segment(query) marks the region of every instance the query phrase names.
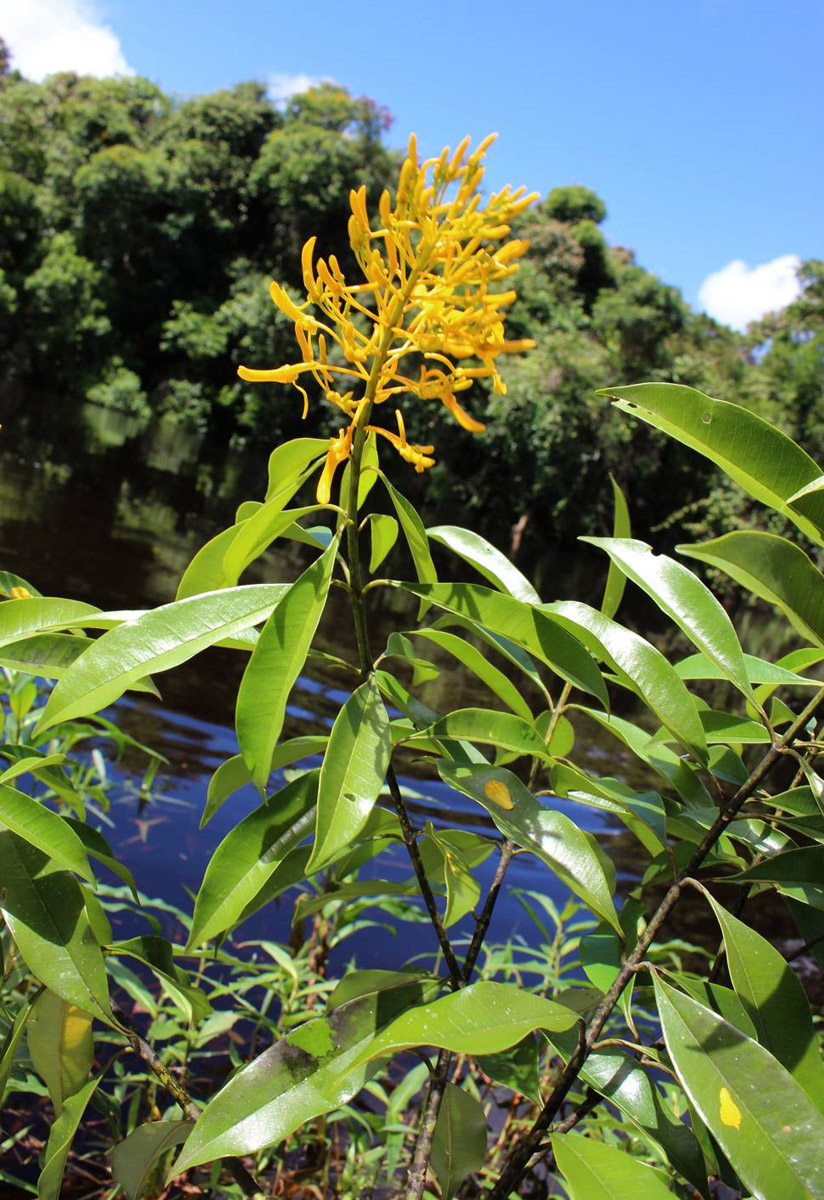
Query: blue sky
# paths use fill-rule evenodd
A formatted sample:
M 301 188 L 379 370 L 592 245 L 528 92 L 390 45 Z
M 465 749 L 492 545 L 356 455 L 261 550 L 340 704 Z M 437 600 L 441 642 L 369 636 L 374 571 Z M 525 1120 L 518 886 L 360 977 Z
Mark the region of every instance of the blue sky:
M 238 0 L 27 0 L 0 0 L 0 27 L 24 73 L 36 78 L 53 69 L 88 69 L 100 74 L 128 68 L 181 95 L 210 91 L 250 77 L 270 82 L 275 91 L 286 90 L 300 79 L 331 78 L 387 106 L 395 118 L 388 141 L 401 146 L 412 129 L 425 152 L 497 129 L 501 139 L 489 157 L 489 185 L 511 182 L 544 192 L 558 184 L 580 182 L 598 190 L 608 205 L 607 236 L 634 249 L 640 262 L 683 290 L 691 304 L 703 303 L 740 325 L 753 310 L 787 301 L 793 290 L 792 259 L 824 256 L 821 221 L 824 168 L 820 83 L 824 45 L 824 1 L 805 0 L 594 0 L 584 5 L 558 0 L 520 0 L 507 6 L 487 0 L 420 0 L 406 5 Z

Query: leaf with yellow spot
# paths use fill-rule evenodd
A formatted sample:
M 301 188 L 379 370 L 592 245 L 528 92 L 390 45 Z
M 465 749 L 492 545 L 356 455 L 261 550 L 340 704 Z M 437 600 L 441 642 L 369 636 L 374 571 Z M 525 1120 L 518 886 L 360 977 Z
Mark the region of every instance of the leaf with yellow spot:
M 734 1101 L 729 1091 L 726 1087 L 721 1087 L 719 1095 L 719 1115 L 721 1120 L 725 1125 L 739 1129 L 741 1125 L 741 1114 L 740 1110 Z

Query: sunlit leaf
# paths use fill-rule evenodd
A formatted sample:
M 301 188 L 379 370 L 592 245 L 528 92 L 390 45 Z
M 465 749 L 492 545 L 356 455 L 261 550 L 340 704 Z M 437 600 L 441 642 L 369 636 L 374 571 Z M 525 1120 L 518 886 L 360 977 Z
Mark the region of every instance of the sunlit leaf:
M 426 529 L 428 537 L 449 549 L 472 566 L 498 589 L 526 602 L 540 604 L 540 597 L 531 583 L 499 550 L 484 538 L 473 531 L 455 526 L 445 525 Z
M 337 538 L 328 549 L 291 585 L 265 625 L 245 670 L 237 695 L 236 726 L 240 750 L 261 793 L 268 779 L 273 753 L 282 729 L 289 695 L 303 667 L 325 606 L 337 552 Z
M 91 1015 L 47 989 L 38 996 L 33 1005 L 27 1029 L 27 1044 L 34 1069 L 46 1083 L 56 1116 L 59 1116 L 66 1100 L 80 1090 L 87 1081 L 92 1065 L 94 1053 Z

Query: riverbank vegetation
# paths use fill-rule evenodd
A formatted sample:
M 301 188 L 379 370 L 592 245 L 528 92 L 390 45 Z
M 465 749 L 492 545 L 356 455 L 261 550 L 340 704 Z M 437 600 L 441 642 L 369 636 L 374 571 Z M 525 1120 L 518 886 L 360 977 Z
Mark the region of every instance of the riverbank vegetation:
M 385 144 L 391 117 L 380 104 L 327 83 L 276 107 L 257 82 L 182 100 L 139 77 L 99 80 L 63 73 L 40 84 L 20 78 L 4 58 L 0 88 L 0 374 L 6 410 L 30 396 L 59 394 L 63 405 L 85 400 L 206 430 L 210 438 L 271 444 L 324 431 L 322 407 L 313 402 L 303 423 L 300 404 L 287 393 L 262 393 L 237 378 L 235 368 L 243 362 L 281 362 L 290 353 L 291 325 L 269 302 L 266 289 L 272 274 L 296 297 L 303 286 L 299 251 L 310 235 L 348 271 L 354 264 L 346 233 L 350 187 L 364 185 L 370 206 L 396 175 L 400 156 Z M 505 364 L 506 396 L 478 381 L 472 413 L 490 429 L 484 439 L 442 418 L 429 406 L 409 416 L 410 437 L 439 445 L 438 463 L 414 493 L 432 519 L 450 517 L 459 504 L 486 535 L 514 552 L 609 528 L 611 472 L 633 494 L 638 527 L 651 528 L 679 512 L 697 524 L 757 517 L 715 474 L 656 433 L 629 429 L 593 397 L 600 385 L 653 378 L 696 386 L 709 395 L 728 397 L 771 420 L 812 452 L 820 440 L 824 411 L 820 365 L 824 332 L 824 267 L 814 261 L 804 267 L 805 292 L 791 307 L 743 336 L 690 309 L 677 290 L 642 267 L 631 250 L 608 244 L 602 232 L 607 203 L 584 186 L 537 178 L 545 198 L 515 220 L 514 233 L 529 240 L 509 327 L 537 341 L 532 355 Z

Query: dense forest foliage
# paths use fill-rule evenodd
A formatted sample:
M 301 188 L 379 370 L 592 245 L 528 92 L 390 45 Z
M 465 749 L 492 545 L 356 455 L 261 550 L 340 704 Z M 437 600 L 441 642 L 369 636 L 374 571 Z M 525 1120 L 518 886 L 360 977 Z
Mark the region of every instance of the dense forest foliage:
M 3 54 L 0 73 L 0 385 L 18 403 L 57 391 L 66 403 L 92 402 L 205 429 L 211 437 L 273 443 L 301 432 L 333 432 L 334 414 L 319 401 L 301 424 L 299 397 L 288 388 L 246 385 L 235 376 L 236 365 L 274 366 L 294 358 L 293 326 L 271 304 L 266 286 L 270 277 L 301 292 L 300 247 L 310 234 L 347 269 L 352 254 L 344 238 L 350 188 L 365 182 L 371 207 L 396 173 L 398 158 L 382 138 L 392 119 L 382 106 L 327 83 L 276 107 L 258 82 L 179 101 L 142 77 L 97 79 L 64 73 L 38 84 L 22 78 Z M 712 490 L 714 476 L 675 444 L 620 423 L 593 393 L 607 382 L 653 379 L 683 382 L 762 412 L 809 448 L 819 443 L 824 415 L 824 263 L 804 264 L 806 290 L 794 305 L 742 336 L 689 308 L 679 293 L 639 265 L 632 251 L 607 244 L 602 231 L 606 204 L 589 189 L 533 177 L 511 181 L 547 190 L 546 197 L 522 218 L 518 233 L 531 239 L 509 328 L 537 339 L 537 349 L 506 363 L 507 395 L 495 396 L 480 382 L 466 398 L 473 415 L 489 423 L 483 438 L 457 427 L 437 406 L 419 413 L 409 436 L 435 444 L 439 464 L 419 484 L 431 515 L 463 509 L 500 543 L 563 537 L 607 522 L 610 470 L 632 491 L 640 520 L 651 526 L 682 510 L 700 523 L 712 507 L 744 503 Z

